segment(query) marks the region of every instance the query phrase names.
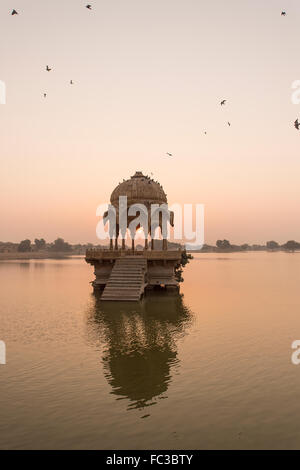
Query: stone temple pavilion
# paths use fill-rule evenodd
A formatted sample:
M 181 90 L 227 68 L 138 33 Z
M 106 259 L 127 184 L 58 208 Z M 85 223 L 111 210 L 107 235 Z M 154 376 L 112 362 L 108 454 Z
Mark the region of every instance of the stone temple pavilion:
M 159 183 L 137 171 L 131 178 L 120 183 L 111 194 L 110 203 L 115 215 L 116 224 L 114 232 L 110 233 L 110 243 L 109 248 L 94 248 L 86 250 L 86 262 L 94 266 L 95 279 L 92 283 L 94 290 L 101 293 L 101 300 L 110 301 L 138 301 L 143 295 L 146 290 L 162 287 L 168 290 L 179 290 L 179 285 L 175 277 L 175 269 L 181 261 L 182 249 L 176 245 L 171 250 L 168 246 L 165 229 L 162 225 L 162 213 L 159 209 L 156 215 L 157 227 L 162 233 L 163 240 L 154 240 L 151 236 L 151 223 L 154 224 L 153 205 L 167 208 L 169 225 L 174 226 L 174 215 L 167 207 L 167 196 Z M 139 225 L 133 228 L 131 223 L 137 218 L 137 214 L 132 215 L 129 208 L 137 204 L 143 204 L 147 211 L 148 229 Z M 122 231 L 121 217 L 122 213 L 120 202 L 122 196 L 127 196 L 126 215 L 126 223 L 125 228 L 129 230 L 131 241 L 131 247 L 127 247 L 125 243 L 126 232 Z M 145 243 L 141 250 L 135 248 L 136 231 L 143 233 Z M 103 216 L 104 220 L 109 216 L 107 211 Z

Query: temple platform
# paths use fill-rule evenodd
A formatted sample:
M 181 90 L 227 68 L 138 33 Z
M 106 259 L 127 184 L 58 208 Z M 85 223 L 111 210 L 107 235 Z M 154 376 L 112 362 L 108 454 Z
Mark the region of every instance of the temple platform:
M 94 266 L 95 279 L 92 283 L 94 290 L 101 293 L 101 300 L 106 301 L 139 301 L 146 291 L 157 287 L 161 287 L 179 291 L 179 285 L 175 277 L 175 270 L 181 260 L 182 250 L 152 250 L 148 249 L 135 251 L 128 249 L 109 250 L 93 248 L 86 251 L 86 262 Z

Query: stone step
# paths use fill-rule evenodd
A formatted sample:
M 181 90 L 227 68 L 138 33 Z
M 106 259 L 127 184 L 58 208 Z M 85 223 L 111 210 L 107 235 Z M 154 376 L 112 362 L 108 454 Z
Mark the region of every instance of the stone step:
M 124 275 L 128 274 L 133 275 L 143 275 L 144 273 L 145 272 L 141 270 L 137 271 L 128 270 L 122 269 L 124 270 L 117 269 L 115 270 L 114 270 L 110 273 L 112 274 L 116 273 Z
M 105 295 L 103 294 L 101 298 L 101 300 L 108 300 L 125 301 L 139 301 L 140 297 L 139 295 L 133 296 L 128 296 L 124 295 L 117 297 L 119 296 L 109 295 Z
M 124 277 L 128 277 L 126 276 L 133 277 L 140 277 L 144 276 L 144 273 L 142 272 L 129 272 L 123 271 L 125 272 L 115 271 L 114 271 L 110 274 L 113 275 L 118 275 Z
M 106 285 L 107 288 L 113 288 L 117 287 L 119 291 L 123 289 L 139 289 L 141 288 L 141 284 L 137 284 L 133 285 L 131 283 L 127 283 L 125 281 L 123 285 L 113 283 L 109 284 Z
M 107 284 L 107 286 L 112 285 L 117 285 L 121 287 L 123 285 L 127 287 L 128 286 L 135 286 L 133 287 L 141 286 L 143 283 L 139 281 L 134 281 L 134 282 L 126 280 L 109 280 Z
M 146 266 L 142 264 L 130 264 L 122 263 L 118 263 L 114 266 L 121 268 L 136 269 L 145 269 Z
M 116 262 L 115 267 L 117 268 L 140 269 L 144 269 L 145 267 L 144 265 L 138 264 L 132 264 L 120 263 Z
M 123 280 L 128 279 L 129 281 L 132 280 L 136 280 L 140 281 L 144 279 L 144 276 L 142 276 L 122 275 L 115 274 L 108 279 L 114 279 Z
M 125 270 L 129 269 L 127 270 L 134 270 L 132 271 L 138 270 L 143 271 L 144 269 L 144 267 L 142 266 L 126 266 L 125 264 L 123 265 L 117 265 L 116 264 L 115 269 Z
M 146 263 L 126 263 L 119 260 L 117 260 L 115 266 L 126 266 L 134 268 L 144 268 L 146 265 Z
M 108 301 L 123 302 L 137 302 L 141 299 L 140 298 L 139 296 L 135 297 L 125 297 L 125 296 L 121 298 L 106 296 L 102 295 L 101 299 L 104 301 Z
M 144 264 L 146 260 L 144 258 L 132 257 L 120 257 L 119 259 L 118 257 L 118 262 L 129 263 L 130 261 L 130 264 L 137 263 Z
M 139 294 L 140 292 L 140 288 L 125 288 L 121 289 L 118 287 L 107 287 L 107 290 L 105 287 L 105 292 L 108 293 L 114 293 L 117 295 L 124 294 L 122 293 L 129 294 Z
M 143 268 L 147 265 L 144 263 L 129 263 L 121 262 L 118 260 L 117 259 L 115 266 L 124 266 L 133 267 Z
M 135 287 L 133 288 L 141 287 L 143 283 L 144 282 L 129 282 L 126 280 L 117 280 L 119 281 L 111 280 L 113 281 L 109 281 L 106 285 L 107 287 L 109 286 L 111 287 L 112 285 L 117 286 L 120 288 L 123 286 L 127 288 L 128 287 Z
M 125 292 L 123 293 L 127 293 L 132 292 L 136 293 L 140 291 L 140 290 L 139 286 L 138 288 L 127 287 L 122 288 L 122 289 L 118 287 L 116 291 L 116 289 L 115 286 L 108 286 L 105 288 L 105 292 L 112 292 L 112 291 L 117 293 L 117 294 Z
M 128 282 L 133 281 L 143 282 L 144 276 L 138 277 L 116 276 L 112 276 L 114 277 L 109 278 L 109 282 L 111 280 L 123 281 L 121 280 L 125 281 L 127 280 Z
M 130 299 L 134 300 L 138 300 L 140 299 L 140 295 L 138 294 L 127 294 L 117 295 L 113 293 L 103 293 L 101 299 L 103 300 L 107 299 L 120 300 L 126 300 Z
M 143 269 L 147 266 L 143 264 L 132 264 L 122 263 L 118 263 L 117 262 L 116 267 L 123 267 L 135 269 Z
M 112 274 L 116 274 L 117 272 L 117 274 L 126 275 L 126 274 L 131 275 L 143 275 L 144 273 L 143 271 L 139 271 L 123 270 L 114 270 Z
M 113 271 L 111 274 L 111 276 L 116 276 L 125 278 L 128 277 L 133 277 L 140 278 L 144 276 L 144 273 L 137 273 L 125 272 Z
M 119 291 L 121 290 L 109 289 L 105 289 L 105 295 L 111 295 L 120 296 L 118 297 L 125 295 L 140 295 L 140 290 L 138 289 L 134 290 L 130 289 Z M 103 294 L 104 296 L 104 293 Z
M 125 295 L 129 295 L 140 296 L 140 289 L 138 289 L 134 290 L 130 289 L 119 291 L 119 289 L 108 289 L 105 291 L 105 295 L 114 295 L 120 297 L 124 296 Z
M 145 270 L 144 268 L 140 267 L 128 267 L 124 265 L 125 266 L 116 266 L 115 270 L 121 271 L 125 271 L 140 272 L 144 272 Z
M 119 297 L 125 295 L 129 296 L 131 295 L 133 296 L 140 295 L 140 289 L 125 289 L 121 290 L 112 288 L 107 288 L 109 289 L 105 289 L 105 293 L 102 294 L 105 295 L 113 295 Z
M 114 274 L 122 275 L 122 276 L 126 277 L 127 275 L 130 276 L 142 276 L 146 273 L 143 271 L 138 271 L 116 270 L 112 270 L 111 275 Z
M 117 259 L 111 273 L 108 281 L 105 287 L 101 298 L 102 300 L 121 301 L 138 301 L 140 298 L 144 288 L 144 275 L 146 270 L 147 264 L 145 259 L 139 259 L 128 257 L 120 259 Z
M 131 299 L 138 300 L 140 299 L 140 295 L 139 293 L 133 294 L 128 294 L 124 293 L 120 295 L 116 295 L 115 293 L 103 293 L 101 299 L 102 300 L 108 299 L 123 300 Z

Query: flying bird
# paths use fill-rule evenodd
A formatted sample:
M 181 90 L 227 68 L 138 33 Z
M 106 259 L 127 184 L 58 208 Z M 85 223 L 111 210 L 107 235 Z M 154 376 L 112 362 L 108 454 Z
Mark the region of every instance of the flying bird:
M 229 122 L 227 123 L 230 128 L 231 124 L 231 123 Z
M 43 98 L 46 98 L 47 94 L 45 92 L 43 96 L 45 97 Z
M 286 12 L 284 11 L 282 11 L 281 14 L 281 16 L 286 16 Z
M 11 14 L 12 15 L 18 15 L 18 13 L 14 8 Z
M 300 123 L 298 119 L 296 119 L 296 121 L 294 123 L 295 128 L 298 130 L 300 130 Z
M 48 72 L 52 70 L 53 69 L 49 68 L 48 64 L 46 67 L 46 71 L 48 71 Z
M 70 84 L 73 85 L 73 81 L 71 80 L 70 79 Z
M 171 157 L 174 155 L 172 154 L 167 152 L 166 155 L 170 156 Z
M 90 10 L 92 9 L 92 7 L 89 3 L 87 6 L 86 4 L 86 8 Z
M 227 100 L 222 100 L 220 104 L 222 105 L 220 106 L 224 106 L 225 105 Z

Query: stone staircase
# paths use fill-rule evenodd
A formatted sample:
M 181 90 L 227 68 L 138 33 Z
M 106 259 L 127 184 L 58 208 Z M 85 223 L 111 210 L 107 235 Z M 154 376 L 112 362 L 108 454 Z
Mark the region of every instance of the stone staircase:
M 110 277 L 105 287 L 100 300 L 109 301 L 139 301 L 144 291 L 145 285 L 144 279 L 147 267 L 147 263 L 146 259 L 135 257 L 126 257 L 117 259 L 111 272 Z

